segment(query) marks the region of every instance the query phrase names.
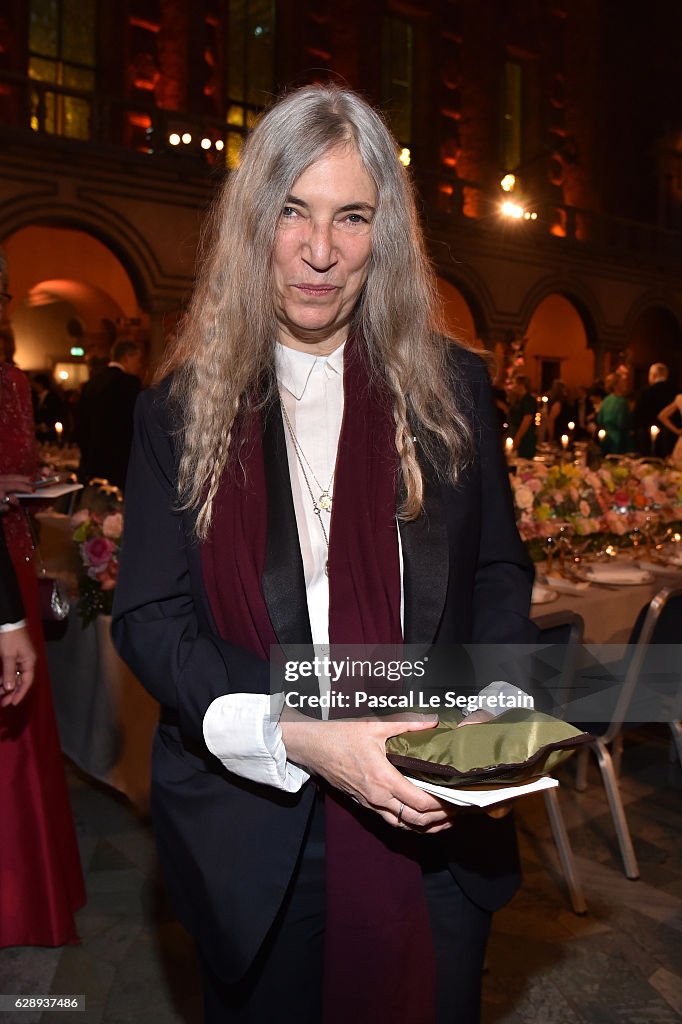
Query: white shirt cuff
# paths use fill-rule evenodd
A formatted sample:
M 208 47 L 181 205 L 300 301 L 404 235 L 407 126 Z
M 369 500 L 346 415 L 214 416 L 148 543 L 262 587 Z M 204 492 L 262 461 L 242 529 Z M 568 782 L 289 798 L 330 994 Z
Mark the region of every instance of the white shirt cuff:
M 221 762 L 227 770 L 245 778 L 288 792 L 297 792 L 309 778 L 309 773 L 287 760 L 279 719 L 283 706 L 283 695 L 237 693 L 224 695 L 215 699 L 206 711 L 203 722 L 203 733 L 206 746 Z
M 0 633 L 11 632 L 16 630 L 21 629 L 26 627 L 26 621 L 27 620 L 23 619 L 13 623 L 0 624 Z
M 490 683 L 478 693 L 479 708 L 488 711 L 494 718 L 508 710 L 519 707 L 529 710 L 534 708 L 527 708 L 523 698 L 532 699 L 516 686 L 506 681 L 499 680 Z M 475 709 L 467 709 L 467 715 Z

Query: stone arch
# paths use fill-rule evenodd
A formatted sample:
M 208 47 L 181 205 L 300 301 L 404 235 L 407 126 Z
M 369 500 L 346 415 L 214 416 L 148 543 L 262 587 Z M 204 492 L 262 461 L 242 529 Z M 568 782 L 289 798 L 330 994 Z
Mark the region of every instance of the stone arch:
M 494 308 L 494 303 L 485 283 L 469 270 L 462 268 L 454 275 L 449 269 L 446 273 L 436 266 L 438 288 L 445 308 L 446 318 L 448 311 L 448 298 L 453 302 L 453 310 L 456 314 L 457 308 L 463 310 L 465 306 L 470 318 L 469 330 L 472 334 L 471 342 L 485 345 L 489 340 L 489 328 L 490 318 L 485 312 Z M 460 298 L 455 299 L 455 292 Z
M 145 308 L 158 285 L 159 280 L 164 277 L 153 249 L 132 224 L 116 214 L 103 208 L 99 208 L 91 214 L 81 206 L 75 207 L 69 204 L 59 203 L 46 208 L 43 201 L 32 200 L 24 203 L 16 203 L 0 216 L 0 237 L 5 238 L 15 234 L 23 228 L 39 226 L 64 228 L 83 232 L 97 239 L 117 258 L 130 278 L 140 307 Z
M 538 392 L 547 393 L 555 379 L 561 378 L 570 390 L 591 385 L 595 377 L 595 351 L 590 345 L 584 320 L 578 307 L 565 295 L 555 292 L 547 295 L 538 303 L 529 320 L 524 333 L 527 339 L 524 355 L 526 370 L 534 387 Z
M 144 342 L 148 324 L 130 275 L 116 253 L 92 233 L 64 225 L 33 223 L 11 233 L 4 241 L 8 264 L 10 289 L 14 297 L 8 310 L 14 329 L 17 346 L 17 361 L 24 369 L 45 369 L 69 358 L 72 345 L 84 348 L 88 359 L 106 357 L 114 338 L 123 331 Z
M 523 334 L 526 333 L 531 319 L 540 304 L 551 295 L 559 295 L 568 301 L 576 310 L 582 322 L 587 340 L 588 347 L 596 349 L 600 335 L 604 333 L 602 311 L 594 294 L 578 278 L 567 282 L 565 277 L 554 276 L 543 278 L 527 291 L 519 311 Z
M 437 277 L 437 284 L 447 331 L 454 338 L 471 347 L 481 347 L 483 344 L 475 315 L 470 302 L 461 289 L 443 277 Z

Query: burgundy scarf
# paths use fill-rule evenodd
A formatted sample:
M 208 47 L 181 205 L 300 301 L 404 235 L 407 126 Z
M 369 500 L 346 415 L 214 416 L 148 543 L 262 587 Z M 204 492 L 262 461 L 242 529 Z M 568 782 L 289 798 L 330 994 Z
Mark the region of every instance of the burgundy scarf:
M 405 837 L 374 814 L 326 788 L 327 925 L 325 947 L 324 1024 L 373 1024 L 384 1019 L 407 1024 L 431 1024 L 435 1019 L 435 961 L 420 865 L 401 850 Z M 361 344 L 348 341 L 344 362 L 344 415 L 337 459 L 329 549 L 330 611 L 330 644 L 401 644 L 399 555 L 395 511 L 399 467 L 390 395 L 370 382 Z M 220 636 L 269 660 L 271 646 L 277 642 L 261 589 L 267 536 L 266 490 L 260 417 L 253 413 L 246 424 L 241 460 L 246 484 L 239 484 L 230 470 L 225 473 L 216 497 L 210 541 L 202 547 L 203 572 L 211 606 Z

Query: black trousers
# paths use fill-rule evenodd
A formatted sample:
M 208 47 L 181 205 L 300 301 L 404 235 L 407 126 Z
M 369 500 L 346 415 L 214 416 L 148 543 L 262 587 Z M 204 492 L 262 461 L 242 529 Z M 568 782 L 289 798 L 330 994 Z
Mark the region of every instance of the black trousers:
M 205 1010 L 205 1024 L 321 1024 L 322 987 L 325 925 L 325 857 L 323 801 L 319 800 L 314 811 L 298 865 L 279 915 L 256 959 L 243 979 L 235 985 L 226 985 L 203 963 Z M 430 865 L 423 868 L 425 892 L 432 930 L 437 970 L 437 1024 L 478 1024 L 480 1017 L 481 980 L 492 914 L 473 904 L 464 894 L 446 867 Z

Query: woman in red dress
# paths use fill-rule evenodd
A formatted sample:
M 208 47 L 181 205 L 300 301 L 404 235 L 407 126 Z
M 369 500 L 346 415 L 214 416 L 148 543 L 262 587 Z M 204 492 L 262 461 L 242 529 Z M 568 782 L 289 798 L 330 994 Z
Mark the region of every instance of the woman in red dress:
M 33 686 L 21 703 L 0 706 L 0 820 L 3 824 L 0 846 L 0 947 L 30 945 L 55 946 L 78 941 L 73 913 L 86 902 L 85 890 L 55 719 L 42 628 L 31 539 L 22 508 L 12 504 L 0 520 L 20 587 L 28 626 L 38 658 Z M 0 482 L 7 476 L 35 476 L 37 463 L 29 384 L 23 373 L 8 363 L 0 362 Z

